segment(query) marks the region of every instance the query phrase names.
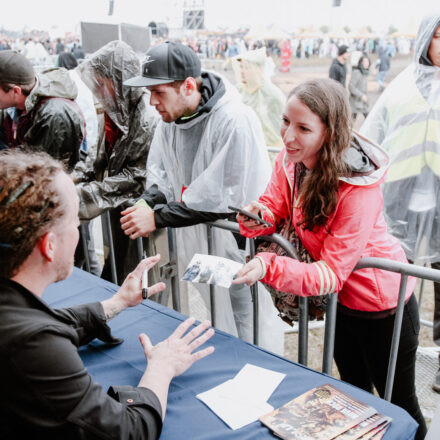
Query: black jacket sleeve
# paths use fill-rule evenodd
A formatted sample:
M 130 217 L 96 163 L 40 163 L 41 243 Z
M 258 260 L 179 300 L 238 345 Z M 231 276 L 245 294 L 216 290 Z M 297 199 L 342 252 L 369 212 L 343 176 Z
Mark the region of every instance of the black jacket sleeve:
M 136 439 L 140 440 L 157 439 L 160 435 L 162 424 L 160 403 L 156 395 L 150 390 L 146 388 L 128 386 L 118 387 L 111 387 L 108 394 L 97 384 L 92 381 L 79 356 L 76 348 L 70 340 L 51 327 L 46 330 L 39 332 L 29 339 L 15 354 L 12 361 L 22 377 L 28 393 L 33 399 L 39 411 L 31 410 L 25 405 L 20 414 L 25 421 L 31 422 L 35 429 L 50 432 L 50 426 L 65 435 L 70 432 L 68 438 L 89 439 Z M 46 436 L 40 438 L 55 438 Z
M 160 191 L 156 185 L 152 185 L 142 196 L 142 197 L 154 211 L 155 215 L 155 223 L 157 228 L 172 227 L 183 227 L 190 226 L 202 223 L 215 221 L 221 219 L 226 219 L 235 217 L 235 213 L 217 213 L 193 210 L 194 209 L 189 208 L 182 202 L 167 202 L 165 195 Z
M 122 343 L 123 339 L 113 337 L 110 328 L 107 324 L 103 308 L 101 302 L 96 302 L 92 303 L 86 304 L 63 309 L 55 309 L 53 312 L 59 320 L 73 328 L 76 332 L 78 336 L 78 345 L 81 346 L 87 344 L 96 338 L 111 345 L 116 345 Z

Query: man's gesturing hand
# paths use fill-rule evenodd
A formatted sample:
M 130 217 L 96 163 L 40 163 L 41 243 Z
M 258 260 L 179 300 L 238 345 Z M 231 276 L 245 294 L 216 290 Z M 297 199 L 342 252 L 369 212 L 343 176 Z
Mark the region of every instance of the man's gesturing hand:
M 146 357 L 148 361 L 147 374 L 149 369 L 157 368 L 170 379 L 184 373 L 194 362 L 207 356 L 214 352 L 214 347 L 211 346 L 194 353 L 194 351 L 202 345 L 214 335 L 214 329 L 208 327 L 212 326 L 209 321 L 204 321 L 186 334 L 187 330 L 194 324 L 195 318 L 188 318 L 176 328 L 176 330 L 165 340 L 153 346 L 147 335 L 143 334 L 139 336 Z

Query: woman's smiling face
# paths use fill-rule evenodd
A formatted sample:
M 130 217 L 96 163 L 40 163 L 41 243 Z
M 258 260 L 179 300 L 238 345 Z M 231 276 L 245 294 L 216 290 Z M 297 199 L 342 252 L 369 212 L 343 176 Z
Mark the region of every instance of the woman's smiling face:
M 288 100 L 283 117 L 283 121 L 281 127 L 281 134 L 287 153 L 287 160 L 297 163 L 302 162 L 308 169 L 312 169 L 315 165 L 319 156 L 319 152 L 326 138 L 326 126 L 321 120 L 319 116 L 312 112 L 303 102 L 294 95 Z

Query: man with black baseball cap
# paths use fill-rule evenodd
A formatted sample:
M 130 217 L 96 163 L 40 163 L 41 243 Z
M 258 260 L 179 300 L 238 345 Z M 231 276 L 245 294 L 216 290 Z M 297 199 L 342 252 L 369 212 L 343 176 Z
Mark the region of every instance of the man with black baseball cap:
M 77 95 L 77 87 L 65 69 L 51 69 L 40 74 L 36 74 L 31 63 L 22 55 L 12 50 L 0 51 L 0 142 L 3 148 L 14 148 L 20 145 L 29 145 L 45 151 L 55 158 L 65 161 L 68 167 L 72 168 L 79 158 L 79 148 L 85 134 L 85 124 L 78 107 L 74 100 Z
M 330 67 L 329 74 L 329 78 L 333 79 L 341 83 L 345 88 L 346 82 L 346 76 L 347 72 L 346 63 L 350 55 L 348 48 L 349 47 L 345 45 L 341 45 L 338 49 L 338 55 L 333 61 Z
M 263 192 L 271 173 L 270 164 L 260 123 L 252 109 L 243 104 L 237 91 L 217 74 L 202 71 L 199 59 L 192 49 L 180 43 L 166 42 L 150 49 L 142 66 L 142 74 L 123 83 L 133 87 L 147 87 L 151 94 L 150 101 L 162 118 L 156 129 L 149 153 L 147 165 L 147 189 L 138 204 L 122 212 L 122 230 L 133 239 L 142 236 L 146 236 L 157 228 L 193 226 L 178 231 L 178 245 L 181 267 L 185 268 L 191 257 L 202 250 L 206 253 L 206 229 L 197 224 L 229 217 L 229 205 L 240 207 Z M 234 286 L 228 295 L 216 295 L 217 327 L 248 340 L 252 340 L 252 305 L 248 287 Z M 243 256 L 230 232 L 215 230 L 215 254 L 242 262 Z M 205 290 L 201 291 L 208 304 L 209 293 Z

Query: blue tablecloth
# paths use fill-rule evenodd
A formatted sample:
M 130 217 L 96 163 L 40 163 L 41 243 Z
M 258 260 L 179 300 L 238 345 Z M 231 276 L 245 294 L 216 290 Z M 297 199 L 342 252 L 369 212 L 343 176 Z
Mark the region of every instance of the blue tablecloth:
M 357 388 L 295 363 L 217 330 L 215 335 L 209 342 L 215 346 L 215 353 L 193 365 L 186 373 L 172 381 L 169 394 L 167 412 L 162 432 L 161 439 L 172 440 L 212 440 L 228 438 L 234 439 L 270 439 L 275 437 L 258 421 L 235 431 L 231 430 L 195 396 L 233 377 L 247 362 L 287 374 L 268 402 L 276 408 L 314 387 L 327 383 L 331 383 L 358 399 L 375 407 L 377 411 L 392 417 L 393 421 L 384 439 L 413 439 L 417 426 L 416 422 L 402 409 Z M 92 377 L 106 389 L 111 385 L 137 385 L 145 369 L 146 363 L 142 348 L 138 340 L 138 335 L 143 332 L 147 333 L 154 344 L 170 335 L 185 316 L 146 299 L 142 305 L 125 311 L 111 321 L 110 325 L 114 335 L 125 338 L 124 343 L 116 347 L 108 348 L 97 340 L 80 349 L 81 356 Z M 118 287 L 78 269 L 74 269 L 73 274 L 66 280 L 48 287 L 42 298 L 53 307 L 58 308 L 76 304 L 104 300 L 114 293 Z

